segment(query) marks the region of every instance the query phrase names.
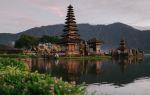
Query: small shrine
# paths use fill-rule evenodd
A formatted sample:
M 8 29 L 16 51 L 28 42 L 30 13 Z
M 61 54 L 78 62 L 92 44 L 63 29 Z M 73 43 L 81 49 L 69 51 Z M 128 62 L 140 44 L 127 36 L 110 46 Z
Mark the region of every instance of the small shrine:
M 89 46 L 89 53 L 98 54 L 96 55 L 102 54 L 101 48 L 104 43 L 104 42 L 95 38 L 91 38 L 93 39 L 88 40 L 88 42 L 87 42 Z
M 135 57 L 143 57 L 144 53 L 141 49 L 135 49 L 131 48 L 133 49 L 128 48 L 127 43 L 123 38 L 120 42 L 120 46 L 118 48 L 114 49 L 113 48 L 110 52 L 111 56 L 115 56 L 126 57 L 130 57 L 128 56 L 132 57 L 130 56 Z

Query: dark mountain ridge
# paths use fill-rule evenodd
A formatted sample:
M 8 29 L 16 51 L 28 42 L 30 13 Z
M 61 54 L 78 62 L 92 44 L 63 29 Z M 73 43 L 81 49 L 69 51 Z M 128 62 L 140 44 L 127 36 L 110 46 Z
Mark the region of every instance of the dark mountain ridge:
M 128 25 L 121 23 L 112 23 L 114 24 L 104 25 L 98 25 L 82 24 L 78 24 L 78 33 L 79 33 L 81 38 L 87 40 L 92 38 L 95 37 L 104 41 L 105 45 L 104 43 L 103 49 L 104 51 L 113 48 L 118 47 L 119 44 L 121 39 L 123 38 L 128 42 L 128 46 L 132 48 L 138 48 L 143 49 L 145 53 L 150 53 L 150 42 L 149 44 L 150 38 L 150 30 L 148 30 L 142 31 L 134 28 Z M 20 35 L 25 34 L 39 37 L 43 35 L 58 36 L 59 36 L 63 33 L 64 25 L 62 24 L 57 24 L 59 25 L 54 25 L 44 26 L 32 28 L 28 30 L 16 34 L 4 33 L 0 33 L 0 44 L 4 44 L 7 45 L 19 38 Z

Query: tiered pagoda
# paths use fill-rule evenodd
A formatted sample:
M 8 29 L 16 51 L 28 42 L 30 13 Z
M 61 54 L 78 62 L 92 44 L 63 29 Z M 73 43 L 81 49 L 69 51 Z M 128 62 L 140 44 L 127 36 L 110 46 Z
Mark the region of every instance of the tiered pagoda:
M 118 49 L 121 51 L 125 51 L 127 48 L 128 50 L 127 45 L 127 44 L 123 38 L 120 42 L 120 47 Z
M 121 39 L 120 43 L 120 47 L 118 48 L 118 52 L 120 55 L 127 56 L 129 55 L 129 50 L 130 50 L 127 46 L 127 44 L 125 40 L 123 39 Z
M 65 46 L 66 50 L 66 52 L 65 50 L 66 54 L 79 54 L 79 44 L 81 40 L 80 41 L 79 34 L 76 32 L 78 31 L 77 26 L 75 20 L 74 11 L 72 5 L 69 5 L 68 8 L 67 15 L 65 20 L 66 20 L 65 24 L 64 28 L 65 27 L 63 31 L 65 32 L 62 34 L 61 44 L 63 44 Z
M 141 49 L 136 48 L 132 49 L 134 48 L 128 48 L 127 45 L 126 41 L 123 39 L 120 41 L 120 46 L 118 48 L 114 49 L 111 50 L 111 54 L 112 56 L 116 56 L 117 58 L 117 56 L 126 57 L 132 57 L 130 56 L 135 57 L 143 57 L 144 53 Z

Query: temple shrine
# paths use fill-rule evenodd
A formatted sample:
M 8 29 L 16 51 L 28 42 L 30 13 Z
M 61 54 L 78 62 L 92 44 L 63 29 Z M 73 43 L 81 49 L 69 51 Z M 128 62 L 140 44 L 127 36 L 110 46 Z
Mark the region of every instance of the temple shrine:
M 131 48 L 131 49 L 127 47 L 127 42 L 123 39 L 121 39 L 120 44 L 120 46 L 118 48 L 114 49 L 113 48 L 110 52 L 111 56 L 118 57 L 116 56 L 123 57 L 143 57 L 144 56 L 144 52 L 142 50 L 138 49 L 134 48 L 136 49 Z
M 62 38 L 60 42 L 61 45 L 64 46 L 66 55 L 82 55 L 97 54 L 101 54 L 101 45 L 103 44 L 101 40 L 100 42 L 99 40 L 95 38 L 88 41 L 86 41 L 80 38 L 80 35 L 76 32 L 78 31 L 76 22 L 74 21 L 76 20 L 75 17 L 73 7 L 74 6 L 70 5 L 68 7 L 67 15 L 65 20 L 66 20 L 63 32 L 64 32 L 61 36 Z
M 79 54 L 79 49 L 78 51 L 79 47 L 79 44 L 81 40 L 79 37 L 79 34 L 77 33 L 78 29 L 77 31 L 77 25 L 76 25 L 74 13 L 73 8 L 70 4 L 68 7 L 68 12 L 66 18 L 67 16 L 66 20 L 64 28 L 65 26 L 65 29 L 63 31 L 65 32 L 60 36 L 62 36 L 61 43 L 61 44 L 65 46 L 66 50 L 65 49 L 66 53 L 67 54 Z

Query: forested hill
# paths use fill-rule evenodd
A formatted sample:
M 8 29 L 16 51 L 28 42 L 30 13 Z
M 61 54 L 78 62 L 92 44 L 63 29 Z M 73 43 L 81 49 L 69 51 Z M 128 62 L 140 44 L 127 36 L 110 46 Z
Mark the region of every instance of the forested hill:
M 143 49 L 145 53 L 150 53 L 150 30 L 143 31 L 139 30 L 136 29 L 128 25 L 120 23 L 112 23 L 114 24 L 104 25 L 98 25 L 80 24 L 78 26 L 78 32 L 83 39 L 87 40 L 91 38 L 95 37 L 104 41 L 105 43 L 103 47 L 103 50 L 107 50 L 111 48 L 117 47 L 119 45 L 120 39 L 124 38 L 128 43 L 128 46 L 132 48 L 138 48 Z M 64 25 L 63 24 L 59 24 L 57 25 L 53 25 L 38 27 L 33 28 L 16 34 L 2 33 L 0 35 L 0 44 L 7 44 L 11 43 L 11 42 L 16 40 L 20 35 L 25 34 L 36 36 L 48 35 L 55 36 L 53 35 L 58 35 L 58 36 L 62 34 L 63 33 L 62 30 L 64 29 Z

